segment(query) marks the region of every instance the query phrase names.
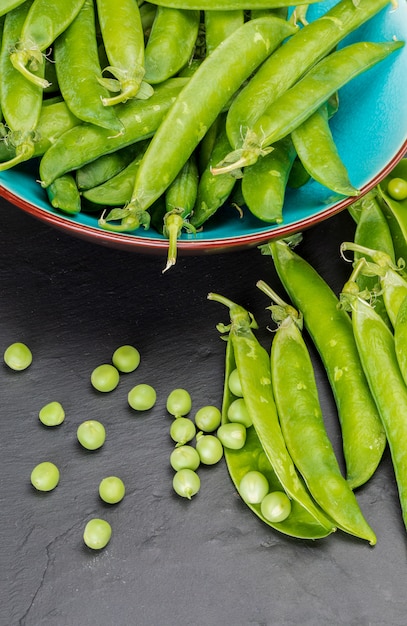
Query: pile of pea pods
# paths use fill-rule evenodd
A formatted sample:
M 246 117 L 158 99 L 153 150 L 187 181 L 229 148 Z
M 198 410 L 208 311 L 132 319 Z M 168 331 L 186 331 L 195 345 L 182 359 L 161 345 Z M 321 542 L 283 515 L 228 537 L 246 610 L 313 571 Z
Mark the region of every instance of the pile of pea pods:
M 246 206 L 258 219 L 275 224 L 282 221 L 286 185 L 298 187 L 312 177 L 341 195 L 358 195 L 336 150 L 328 122 L 338 109 L 337 92 L 344 84 L 403 47 L 402 41 L 360 42 L 336 50 L 337 43 L 384 8 L 396 5 L 395 0 L 340 0 L 321 17 L 308 24 L 306 16 L 308 5 L 295 6 L 292 0 L 119 0 L 3 0 L 0 9 L 0 98 L 1 116 L 0 169 L 4 170 L 35 158 L 38 167 L 38 178 L 53 207 L 71 215 L 83 210 L 97 215 L 102 228 L 118 231 L 134 231 L 141 226 L 155 228 L 170 239 L 169 261 L 176 254 L 176 240 L 183 228 L 196 232 L 227 201 Z M 312 149 L 318 136 L 319 150 Z

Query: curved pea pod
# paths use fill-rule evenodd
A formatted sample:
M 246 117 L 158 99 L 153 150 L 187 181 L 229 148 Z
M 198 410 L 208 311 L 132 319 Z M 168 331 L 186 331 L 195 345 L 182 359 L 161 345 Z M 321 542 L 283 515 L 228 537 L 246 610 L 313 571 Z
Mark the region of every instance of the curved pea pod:
M 348 171 L 339 154 L 330 128 L 327 104 L 325 103 L 319 108 L 312 115 L 295 129 L 291 133 L 292 141 L 298 156 L 305 168 L 312 178 L 332 191 L 345 196 L 357 196 L 360 192 L 350 183 Z
M 130 99 L 127 103 L 116 105 L 116 111 L 124 129 L 123 133 L 114 135 L 108 130 L 92 124 L 83 123 L 63 134 L 45 153 L 40 162 L 40 177 L 42 186 L 47 187 L 54 179 L 63 174 L 76 169 L 103 155 L 150 137 L 154 134 L 166 113 L 172 105 L 176 97 L 188 79 L 174 78 L 167 81 L 156 87 L 154 94 L 147 100 Z
M 145 50 L 145 80 L 152 84 L 157 84 L 177 74 L 188 62 L 192 56 L 198 35 L 200 16 L 199 11 L 193 11 L 163 7 L 158 7 Z
M 303 314 L 304 324 L 322 359 L 335 398 L 342 435 L 344 457 L 346 465 L 347 479 L 351 487 L 355 488 L 365 483 L 374 473 L 382 457 L 386 442 L 383 426 L 365 376 L 353 334 L 351 321 L 346 311 L 339 307 L 339 299 L 317 271 L 304 259 L 291 249 L 288 243 L 282 240 L 277 240 L 261 247 L 261 252 L 272 256 L 277 273 L 294 306 Z
M 287 184 L 292 165 L 296 156 L 296 152 L 291 138 L 287 137 L 275 144 L 273 151 L 260 158 L 255 163 L 244 168 L 242 183 L 242 191 L 245 202 L 250 212 L 262 221 L 273 223 L 283 223 L 283 208 Z
M 311 178 L 309 174 L 305 169 L 303 165 L 300 160 L 296 157 L 291 168 L 287 183 L 287 186 L 294 189 L 298 189 L 307 183 Z
M 123 210 L 123 220 L 118 224 L 105 224 L 105 228 L 122 229 L 137 228 L 141 220 L 145 220 L 144 212 L 165 191 L 235 92 L 239 89 L 242 83 L 267 56 L 289 35 L 296 31 L 294 27 L 280 18 L 271 17 L 248 21 L 235 31 L 202 62 L 178 97 L 155 134 L 138 172 L 131 202 Z M 119 221 L 119 213 L 115 211 L 115 219 Z M 108 214 L 106 221 L 113 221 Z M 235 64 L 236 57 L 240 59 L 239 63 Z
M 47 194 L 50 202 L 53 207 L 65 213 L 75 215 L 81 211 L 81 201 L 80 194 L 73 176 L 69 173 L 63 175 L 55 180 L 47 189 Z
M 113 178 L 127 167 L 134 159 L 140 151 L 139 141 L 108 154 L 103 155 L 91 162 L 76 170 L 76 181 L 78 188 L 82 191 L 90 190 L 99 186 Z
M 110 65 L 103 69 L 113 75 L 114 79 L 104 78 L 99 81 L 109 90 L 117 93 L 102 100 L 104 106 L 111 106 L 135 97 L 146 98 L 151 96 L 154 89 L 142 80 L 145 74 L 144 59 L 144 32 L 138 3 L 133 0 L 121 0 L 120 4 L 114 0 L 96 0 L 97 12 L 105 51 Z
M 273 304 L 270 308 L 273 319 L 277 324 L 277 329 L 273 336 L 271 347 L 271 374 L 273 390 L 282 431 L 290 455 L 314 499 L 342 531 L 368 541 L 373 546 L 376 542 L 376 536 L 364 517 L 354 493 L 342 473 L 334 450 L 326 430 L 313 367 L 307 346 L 302 335 L 302 314 L 285 302 L 263 281 L 258 281 L 257 286 L 271 298 Z
M 240 10 L 230 11 L 221 11 L 223 10 L 213 11 L 214 10 L 204 12 L 205 35 L 206 47 L 206 54 L 210 54 L 218 45 L 244 23 L 244 12 L 241 8 Z
M 284 491 L 283 487 L 266 456 L 253 426 L 247 428 L 245 445 L 239 451 L 224 447 L 224 456 L 230 477 L 238 493 L 242 479 L 248 471 L 260 471 L 267 479 L 270 491 Z M 313 540 L 323 538 L 329 535 L 331 530 L 320 524 L 297 500 L 291 499 L 291 513 L 284 521 L 276 523 L 271 522 L 262 515 L 260 505 L 256 504 L 246 503 L 250 510 L 265 523 L 276 530 L 286 535 L 301 539 L 309 539 Z M 230 405 L 236 398 L 229 389 L 228 382 L 230 374 L 236 367 L 235 363 L 232 343 L 228 340 L 226 349 L 225 362 L 225 376 L 222 409 L 222 424 L 228 424 L 227 414 Z
M 398 201 L 392 198 L 387 192 L 387 186 L 390 180 L 395 177 L 403 178 L 407 180 L 407 158 L 403 158 L 383 180 L 376 188 L 382 201 L 381 208 L 388 222 L 389 226 L 391 232 L 395 250 L 396 258 L 402 258 L 407 261 L 407 200 Z
M 0 7 L 0 16 L 4 15 L 10 11 L 18 7 L 23 4 L 26 0 L 2 0 L 2 3 Z
M 31 68 L 36 69 L 44 64 L 44 53 L 54 42 L 57 38 L 71 23 L 75 18 L 84 4 L 84 0 L 71 0 L 67 2 L 63 0 L 55 0 L 51 3 L 47 0 L 34 0 L 25 20 L 19 37 L 15 42 L 15 47 L 9 56 L 14 67 L 18 70 L 29 80 L 43 88 L 47 88 L 49 84 L 48 80 L 33 72 Z
M 191 224 L 197 228 L 202 226 L 224 203 L 229 197 L 236 183 L 236 178 L 230 174 L 226 174 L 215 177 L 212 173 L 212 168 L 223 159 L 230 149 L 230 144 L 226 133 L 225 122 L 225 114 L 220 114 L 216 128 L 211 152 L 205 167 L 201 173 L 199 178 L 196 201 L 193 213 L 191 219 Z
M 272 389 L 269 355 L 265 349 L 261 346 L 254 334 L 252 328 L 254 323 L 253 319 L 246 310 L 220 295 L 210 293 L 207 298 L 228 305 L 231 323 L 228 327 L 218 326 L 219 330 L 229 331 L 228 340 L 231 344 L 246 406 L 252 421 L 253 426 L 265 454 L 284 490 L 288 496 L 302 506 L 314 520 L 324 529 L 326 534 L 335 530 L 335 525 L 314 502 L 297 472 L 286 446 L 279 422 Z
M 407 386 L 407 294 L 399 308 L 394 328 L 394 336 L 396 356 L 399 367 L 405 383 Z
M 75 18 L 54 42 L 54 59 L 59 88 L 66 103 L 75 116 L 83 121 L 97 125 L 117 133 L 123 132 L 123 126 L 114 109 L 103 105 L 103 98 L 108 98 L 110 94 L 108 90 L 100 84 L 102 73 L 99 60 L 95 19 L 95 10 L 93 0 L 85 0 L 81 9 Z
M 350 307 L 354 334 L 363 367 L 383 423 L 390 451 L 397 484 L 404 523 L 407 528 L 407 456 L 405 443 L 407 439 L 407 388 L 403 379 L 396 357 L 394 336 L 382 319 L 364 299 L 354 293 L 351 279 L 342 292 L 343 297 L 348 298 Z

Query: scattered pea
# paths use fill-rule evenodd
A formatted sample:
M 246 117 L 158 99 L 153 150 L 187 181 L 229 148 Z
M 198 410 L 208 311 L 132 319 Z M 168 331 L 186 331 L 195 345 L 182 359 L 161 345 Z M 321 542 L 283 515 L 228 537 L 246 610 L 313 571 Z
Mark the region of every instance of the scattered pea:
M 138 411 L 145 411 L 151 409 L 155 405 L 157 397 L 155 389 L 151 385 L 143 383 L 140 383 L 131 389 L 128 394 L 128 403 L 131 408 Z
M 192 404 L 191 396 L 187 390 L 180 388 L 174 390 L 167 396 L 166 406 L 167 410 L 172 416 L 177 417 L 181 417 L 186 415 L 190 412 Z
M 241 423 L 247 428 L 252 425 L 252 420 L 247 409 L 246 403 L 244 398 L 240 397 L 235 400 L 231 402 L 229 406 L 227 415 L 230 422 Z
M 87 522 L 83 535 L 83 539 L 86 546 L 92 549 L 97 550 L 104 548 L 109 542 L 111 537 L 112 531 L 110 524 L 106 520 L 94 518 Z
M 196 472 L 188 468 L 184 468 L 176 472 L 173 478 L 173 486 L 174 490 L 179 496 L 188 498 L 189 500 L 193 496 L 197 494 L 200 488 L 200 478 Z
M 60 403 L 56 401 L 52 401 L 41 408 L 39 412 L 39 418 L 42 423 L 46 426 L 50 427 L 60 425 L 64 421 L 65 417 L 65 413 L 64 409 Z
M 184 417 L 177 417 L 172 423 L 170 429 L 170 435 L 174 442 L 175 441 L 178 447 L 183 445 L 192 440 L 196 433 L 196 429 L 195 425 L 191 419 Z
M 115 504 L 119 502 L 124 498 L 125 494 L 125 486 L 123 482 L 119 477 L 113 476 L 110 476 L 103 478 L 99 485 L 99 495 L 102 500 L 107 503 L 111 504 Z
M 261 472 L 254 470 L 250 470 L 242 478 L 239 485 L 239 492 L 244 501 L 251 504 L 260 504 L 269 491 L 269 484 L 267 478 Z
M 128 373 L 132 372 L 136 370 L 140 363 L 140 354 L 138 350 L 134 347 L 130 345 L 124 345 L 117 348 L 114 352 L 112 358 L 112 363 L 119 371 L 124 373 Z
M 95 450 L 103 446 L 106 436 L 105 429 L 102 423 L 96 420 L 86 420 L 79 425 L 77 431 L 77 437 L 80 444 L 85 448 L 89 450 Z
M 199 455 L 201 462 L 206 465 L 213 465 L 219 462 L 223 455 L 223 447 L 221 441 L 214 435 L 205 435 L 202 433 L 198 433 L 196 440 L 196 449 Z
M 6 348 L 4 355 L 4 361 L 9 368 L 16 371 L 21 371 L 27 368 L 32 362 L 32 354 L 28 346 L 23 343 L 19 342 L 15 342 Z
M 246 439 L 246 428 L 243 424 L 236 422 L 229 422 L 231 423 L 222 424 L 217 431 L 217 435 L 221 442 L 223 446 L 227 448 L 236 450 L 240 449 L 245 445 Z
M 110 392 L 114 390 L 117 386 L 119 382 L 120 376 L 119 372 L 115 366 L 107 363 L 98 366 L 92 371 L 91 376 L 91 383 L 93 387 L 97 390 L 101 392 Z
M 31 483 L 37 490 L 42 491 L 51 491 L 58 485 L 60 476 L 59 470 L 55 464 L 51 462 L 46 461 L 39 464 L 32 470 L 31 475 Z
M 207 432 L 212 432 L 216 430 L 219 426 L 221 422 L 221 412 L 216 406 L 208 405 L 203 407 L 202 407 L 196 412 L 194 420 L 197 428 L 202 431 Z
M 172 468 L 176 471 L 187 468 L 192 470 L 196 470 L 200 464 L 200 457 L 197 451 L 193 446 L 187 445 L 182 445 L 174 448 L 170 456 L 170 463 Z
M 260 505 L 262 515 L 269 521 L 274 523 L 283 521 L 288 517 L 291 511 L 291 501 L 285 493 L 281 491 L 275 491 L 267 494 L 263 499 Z

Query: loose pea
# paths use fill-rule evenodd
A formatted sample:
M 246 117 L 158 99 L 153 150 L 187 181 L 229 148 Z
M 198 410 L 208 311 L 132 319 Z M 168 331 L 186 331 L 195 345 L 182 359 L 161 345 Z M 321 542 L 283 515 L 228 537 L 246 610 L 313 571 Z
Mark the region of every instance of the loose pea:
M 31 364 L 32 360 L 32 354 L 29 348 L 23 343 L 19 342 L 16 342 L 7 347 L 4 353 L 4 361 L 12 370 L 21 371 L 27 368 Z
M 234 368 L 230 374 L 228 381 L 228 385 L 230 390 L 234 395 L 238 397 L 242 397 L 243 395 L 239 373 L 237 369 L 238 368 Z
M 64 409 L 60 403 L 56 401 L 54 401 L 47 404 L 40 409 L 39 414 L 39 418 L 42 423 L 47 426 L 55 426 L 59 425 L 64 421 L 65 417 L 65 413 Z
M 175 389 L 169 394 L 167 398 L 166 407 L 168 412 L 175 417 L 179 417 L 187 415 L 190 412 L 192 404 L 191 396 L 187 390 L 180 388 L 179 389 Z
M 101 364 L 94 369 L 91 374 L 91 383 L 93 387 L 97 390 L 101 392 L 110 392 L 116 388 L 119 382 L 120 376 L 117 368 L 110 364 Z
M 77 437 L 80 444 L 85 448 L 89 450 L 95 450 L 104 445 L 106 434 L 103 424 L 95 420 L 86 420 L 79 425 L 77 431 Z
M 172 439 L 176 442 L 177 446 L 181 446 L 192 440 L 196 433 L 196 428 L 194 423 L 189 418 L 181 417 L 177 417 L 172 423 L 170 429 L 170 435 Z
M 113 365 L 121 372 L 125 373 L 129 373 L 135 371 L 139 365 L 140 361 L 140 354 L 138 350 L 134 347 L 130 345 L 124 345 L 117 348 L 114 352 L 112 358 Z
M 227 415 L 230 422 L 239 423 L 243 424 L 247 428 L 252 425 L 252 420 L 247 409 L 246 403 L 243 398 L 237 398 L 236 400 L 232 401 L 228 409 Z
M 31 475 L 31 483 L 37 490 L 42 491 L 50 491 L 54 489 L 58 484 L 60 476 L 59 470 L 55 464 L 51 462 L 46 461 L 39 464 L 32 470 Z
M 220 461 L 223 455 L 223 447 L 221 442 L 217 436 L 213 435 L 205 435 L 202 433 L 198 433 L 197 438 L 196 444 L 196 448 L 200 458 L 201 462 L 207 465 L 213 465 Z
M 276 523 L 285 520 L 289 515 L 291 511 L 291 502 L 287 495 L 284 492 L 276 491 L 268 494 L 264 497 L 260 505 L 263 516 L 268 520 Z
M 242 478 L 239 485 L 239 492 L 244 501 L 251 504 L 260 504 L 269 491 L 269 484 L 266 477 L 261 472 L 254 470 L 250 470 Z
M 246 427 L 242 424 L 238 422 L 229 422 L 231 423 L 222 424 L 217 431 L 217 435 L 221 442 L 224 447 L 237 450 L 243 448 L 246 441 Z
M 404 178 L 394 177 L 389 181 L 387 189 L 388 194 L 394 199 L 398 201 L 402 201 L 407 199 L 407 182 Z
M 135 410 L 139 411 L 143 411 L 148 410 L 152 408 L 156 402 L 156 391 L 150 384 L 140 383 L 131 389 L 128 394 L 128 402 L 129 406 Z
M 192 496 L 197 494 L 200 488 L 200 479 L 197 473 L 191 469 L 185 468 L 177 471 L 173 478 L 173 487 L 176 493 L 182 497 L 187 497 L 185 498 L 191 499 Z
M 94 518 L 89 520 L 85 527 L 83 535 L 83 540 L 87 547 L 97 550 L 104 548 L 109 542 L 111 537 L 112 531 L 110 524 L 102 519 Z
M 102 500 L 107 503 L 111 504 L 115 504 L 119 502 L 124 498 L 125 492 L 125 486 L 123 482 L 119 477 L 113 476 L 110 476 L 103 478 L 99 485 L 99 495 Z
M 170 456 L 170 463 L 172 468 L 176 471 L 183 469 L 188 469 L 195 470 L 199 467 L 200 463 L 200 457 L 197 451 L 193 446 L 187 445 L 181 445 L 180 447 L 175 447 Z
M 195 423 L 197 427 L 202 431 L 207 432 L 212 432 L 218 428 L 221 422 L 221 412 L 216 406 L 208 405 L 203 407 L 202 407 L 196 412 L 195 417 Z

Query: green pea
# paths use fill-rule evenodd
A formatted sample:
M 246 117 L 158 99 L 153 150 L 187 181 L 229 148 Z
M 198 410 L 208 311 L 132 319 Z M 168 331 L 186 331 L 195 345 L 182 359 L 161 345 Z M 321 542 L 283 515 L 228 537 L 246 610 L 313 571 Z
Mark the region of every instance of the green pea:
M 54 489 L 58 484 L 60 476 L 59 470 L 55 464 L 51 462 L 46 461 L 39 464 L 32 470 L 31 475 L 31 483 L 37 490 L 42 491 L 50 491 Z
M 140 354 L 138 350 L 134 347 L 130 345 L 124 345 L 117 348 L 114 352 L 112 358 L 113 365 L 121 372 L 125 373 L 129 373 L 135 371 L 139 365 L 140 361 Z
M 115 504 L 119 502 L 124 498 L 125 494 L 125 486 L 123 482 L 119 477 L 113 476 L 110 476 L 103 478 L 99 485 L 99 495 L 102 500 L 107 503 L 111 504 Z
M 87 522 L 83 535 L 83 539 L 86 546 L 92 549 L 97 550 L 104 548 L 110 542 L 112 531 L 110 524 L 106 520 L 94 518 Z
M 195 423 L 197 427 L 202 431 L 207 432 L 212 432 L 216 430 L 219 426 L 221 422 L 221 412 L 216 406 L 209 405 L 202 407 L 196 412 L 195 417 Z
M 29 348 L 23 343 L 19 342 L 16 342 L 7 347 L 4 353 L 4 361 L 9 368 L 16 371 L 21 371 L 27 368 L 31 364 L 32 360 L 32 354 Z
M 237 450 L 243 448 L 246 441 L 246 428 L 243 424 L 236 422 L 229 422 L 231 423 L 222 424 L 217 431 L 217 435 L 221 442 L 224 447 L 227 448 Z
M 39 414 L 39 418 L 41 422 L 45 425 L 50 427 L 60 425 L 64 421 L 65 417 L 65 413 L 64 409 L 60 403 L 56 401 L 54 401 L 47 404 L 40 409 Z
M 167 410 L 172 416 L 176 417 L 185 416 L 190 412 L 192 404 L 191 396 L 187 390 L 181 388 L 175 389 L 168 395 L 166 405 Z
M 239 374 L 239 373 L 236 367 L 235 369 L 233 369 L 229 376 L 228 380 L 228 384 L 229 388 L 233 395 L 237 396 L 238 397 L 243 397 L 243 393 Z
M 200 488 L 200 479 L 197 473 L 190 469 L 186 468 L 180 470 L 176 472 L 173 478 L 173 486 L 174 490 L 179 496 L 188 498 L 189 500 L 193 496 L 197 494 Z
M 202 433 L 197 434 L 196 448 L 198 453 L 201 461 L 203 463 L 206 465 L 213 465 L 219 462 L 223 455 L 223 447 L 221 441 L 214 435 L 205 435 Z
M 193 446 L 187 445 L 183 445 L 174 448 L 170 456 L 170 463 L 172 468 L 176 471 L 187 468 L 188 469 L 195 470 L 199 467 L 200 463 L 200 457 L 197 451 Z
M 192 440 L 196 433 L 196 428 L 194 423 L 189 418 L 181 417 L 177 417 L 172 423 L 170 429 L 170 435 L 173 440 L 177 443 L 177 446 L 181 446 Z
M 269 491 L 269 484 L 266 477 L 261 472 L 254 470 L 250 470 L 242 478 L 239 485 L 239 492 L 244 501 L 251 504 L 260 504 Z
M 275 491 L 267 494 L 263 499 L 260 505 L 262 515 L 269 521 L 276 523 L 285 520 L 289 515 L 291 511 L 291 501 L 285 493 L 280 491 Z
M 140 383 L 131 389 L 128 394 L 128 402 L 129 406 L 135 410 L 140 411 L 145 411 L 151 409 L 155 405 L 157 396 L 155 390 L 150 384 Z
M 252 425 L 252 420 L 247 409 L 246 403 L 243 398 L 237 398 L 236 400 L 232 401 L 228 409 L 227 415 L 230 422 L 241 423 L 247 428 Z
M 93 387 L 97 390 L 101 392 L 110 392 L 116 388 L 119 382 L 120 375 L 117 369 L 114 365 L 108 364 L 101 364 L 94 369 L 91 374 L 91 383 Z
M 388 194 L 395 200 L 400 201 L 407 199 L 407 182 L 404 178 L 395 177 L 389 180 L 387 190 Z
M 89 450 L 95 450 L 104 445 L 106 434 L 103 424 L 95 420 L 86 420 L 79 425 L 77 431 L 77 438 L 80 444 L 85 448 Z

